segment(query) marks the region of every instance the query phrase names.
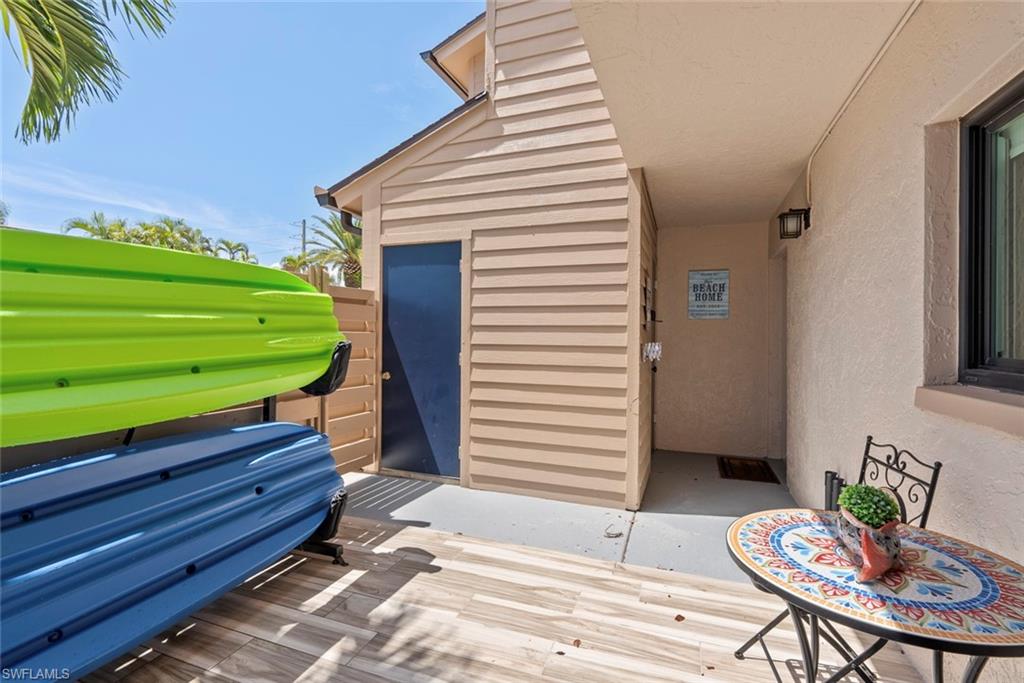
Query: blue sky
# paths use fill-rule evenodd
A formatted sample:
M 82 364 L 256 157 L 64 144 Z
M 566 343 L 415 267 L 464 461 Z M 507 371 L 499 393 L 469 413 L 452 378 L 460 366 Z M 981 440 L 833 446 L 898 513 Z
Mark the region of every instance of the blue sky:
M 57 231 L 66 219 L 100 210 L 110 217 L 136 219 L 167 215 L 183 218 L 213 237 L 247 241 L 264 265 L 276 263 L 282 255 L 298 250 L 296 220 L 319 213 L 311 187 L 331 184 L 460 103 L 458 98 L 422 61 L 419 55 L 483 10 L 483 2 L 417 3 L 254 3 L 178 1 L 174 22 L 163 39 L 130 38 L 118 27 L 115 51 L 128 77 L 115 103 L 101 102 L 81 111 L 73 128 L 56 143 L 20 144 L 14 135 L 29 80 L 7 44 L 2 48 L 2 117 L 0 121 L 0 194 L 11 210 L 11 225 Z

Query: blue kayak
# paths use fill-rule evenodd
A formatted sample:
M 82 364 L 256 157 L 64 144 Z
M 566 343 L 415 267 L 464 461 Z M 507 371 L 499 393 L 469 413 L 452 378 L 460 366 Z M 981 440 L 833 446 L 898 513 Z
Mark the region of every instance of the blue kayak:
M 53 461 L 0 475 L 0 602 L 2 609 L 0 656 L 5 676 L 13 669 L 48 672 L 50 676 L 79 677 L 154 635 L 229 590 L 310 538 L 329 538 L 344 506 L 344 490 L 325 436 L 307 427 L 283 423 L 268 423 L 162 439 Z

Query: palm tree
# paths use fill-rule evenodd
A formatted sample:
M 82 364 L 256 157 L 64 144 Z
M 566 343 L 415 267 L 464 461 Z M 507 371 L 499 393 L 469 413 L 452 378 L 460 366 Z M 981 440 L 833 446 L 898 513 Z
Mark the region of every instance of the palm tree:
M 222 253 L 226 254 L 229 260 L 235 260 L 247 263 L 257 263 L 256 257 L 252 254 L 247 244 L 240 242 L 235 242 L 225 239 L 218 239 L 215 245 L 215 251 L 218 255 Z
M 244 263 L 258 264 L 258 259 L 255 254 L 253 254 L 248 246 L 244 243 L 239 243 L 241 247 L 238 252 L 238 260 Z
M 301 274 L 305 272 L 311 264 L 310 258 L 302 253 L 295 255 L 287 255 L 281 258 L 279 265 L 282 269 L 289 272 Z
M 310 252 L 310 256 L 313 261 L 330 269 L 338 271 L 342 275 L 345 286 L 354 287 L 361 287 L 361 258 L 362 252 L 361 237 L 346 231 L 339 215 L 332 214 L 325 218 L 320 216 L 313 216 L 321 224 L 322 228 L 313 228 L 313 232 L 320 239 L 313 239 L 312 244 L 317 248 Z
M 168 248 L 175 248 L 173 230 L 164 225 L 155 222 L 137 221 L 135 225 L 129 231 L 129 235 L 126 241 L 136 244 L 140 244 L 150 246 Z
M 103 213 L 96 211 L 88 218 L 72 218 L 65 222 L 62 230 L 65 234 L 75 230 L 80 231 L 93 238 L 121 241 L 125 241 L 129 230 L 126 222 L 122 219 L 115 219 L 109 222 Z
M 101 98 L 112 102 L 118 92 L 124 75 L 110 45 L 113 34 L 107 23 L 118 14 L 130 31 L 134 29 L 145 35 L 162 35 L 172 17 L 173 4 L 172 0 L 0 0 L 0 14 L 7 39 L 29 73 L 31 80 L 17 133 L 23 143 L 44 139 L 51 143 L 71 124 L 79 108 Z M 12 25 L 17 33 L 17 46 L 11 32 Z
M 130 227 L 124 219 L 108 220 L 102 212 L 95 212 L 88 218 L 74 218 L 66 221 L 63 229 L 65 233 L 78 230 L 93 238 L 151 246 L 212 256 L 219 256 L 223 250 L 230 259 L 250 263 L 257 263 L 257 259 L 248 245 L 242 242 L 232 242 L 228 240 L 220 240 L 216 243 L 199 229 L 189 226 L 184 220 L 167 217 L 163 217 L 155 221 L 138 221 Z
M 201 230 L 189 226 L 184 220 L 164 216 L 153 222 L 140 222 L 136 225 L 147 235 L 144 243 L 180 251 L 208 255 L 217 255 L 217 250 L 213 241 L 204 235 Z

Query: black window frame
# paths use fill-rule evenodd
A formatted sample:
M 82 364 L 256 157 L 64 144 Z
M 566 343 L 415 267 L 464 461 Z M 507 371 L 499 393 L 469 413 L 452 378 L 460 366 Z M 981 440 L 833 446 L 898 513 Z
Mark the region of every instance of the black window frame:
M 961 120 L 960 189 L 960 327 L 959 380 L 962 384 L 987 387 L 1024 393 L 1024 359 L 990 358 L 988 350 L 992 348 L 990 312 L 994 285 L 994 269 L 990 266 L 993 242 L 990 215 L 991 169 L 988 158 L 987 131 L 1024 112 L 1024 72 L 1003 89 Z

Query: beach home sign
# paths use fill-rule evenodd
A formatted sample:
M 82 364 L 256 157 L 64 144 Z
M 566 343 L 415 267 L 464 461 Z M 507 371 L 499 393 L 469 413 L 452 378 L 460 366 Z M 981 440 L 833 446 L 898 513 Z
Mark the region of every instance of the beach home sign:
M 719 270 L 689 270 L 688 295 L 688 318 L 692 320 L 723 319 L 729 319 L 729 269 Z

